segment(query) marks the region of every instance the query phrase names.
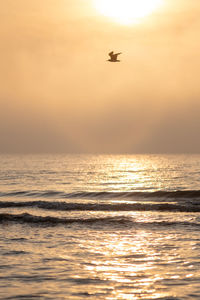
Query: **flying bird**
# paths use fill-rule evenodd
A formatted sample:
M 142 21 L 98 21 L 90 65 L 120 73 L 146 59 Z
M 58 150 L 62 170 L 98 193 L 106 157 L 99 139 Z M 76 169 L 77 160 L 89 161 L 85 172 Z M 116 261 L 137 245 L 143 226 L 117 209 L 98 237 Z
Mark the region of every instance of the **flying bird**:
M 122 54 L 120 53 L 115 53 L 115 55 L 113 51 L 108 54 L 110 57 L 111 58 L 107 61 L 114 62 L 119 62 L 121 61 L 117 59 L 118 55 Z

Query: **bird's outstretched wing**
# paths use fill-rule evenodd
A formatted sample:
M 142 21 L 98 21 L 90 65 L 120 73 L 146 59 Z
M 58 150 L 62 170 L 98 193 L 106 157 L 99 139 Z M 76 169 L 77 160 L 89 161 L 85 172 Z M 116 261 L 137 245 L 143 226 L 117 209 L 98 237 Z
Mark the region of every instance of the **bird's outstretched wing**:
M 112 59 L 114 53 L 113 52 L 112 50 L 109 54 L 109 55 Z
M 112 55 L 112 59 L 115 60 L 117 60 L 119 54 L 120 55 L 122 53 L 116 53 Z
M 110 56 L 110 60 L 109 61 L 113 62 L 117 62 L 120 60 L 117 60 L 118 55 L 123 54 L 121 52 L 119 53 L 114 53 L 113 51 L 108 54 Z
M 122 52 L 118 53 L 115 54 L 116 58 L 117 58 L 118 55 L 123 54 L 121 53 Z

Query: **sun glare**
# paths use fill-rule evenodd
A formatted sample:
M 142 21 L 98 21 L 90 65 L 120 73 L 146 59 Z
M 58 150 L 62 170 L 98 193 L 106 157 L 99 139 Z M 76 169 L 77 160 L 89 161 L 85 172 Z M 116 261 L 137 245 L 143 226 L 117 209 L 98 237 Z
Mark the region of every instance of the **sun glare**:
M 151 14 L 152 13 L 161 6 L 163 0 L 95 0 L 95 5 L 97 10 L 102 14 L 107 17 L 109 17 L 113 19 L 117 22 L 123 24 L 131 24 L 140 22 L 143 18 Z

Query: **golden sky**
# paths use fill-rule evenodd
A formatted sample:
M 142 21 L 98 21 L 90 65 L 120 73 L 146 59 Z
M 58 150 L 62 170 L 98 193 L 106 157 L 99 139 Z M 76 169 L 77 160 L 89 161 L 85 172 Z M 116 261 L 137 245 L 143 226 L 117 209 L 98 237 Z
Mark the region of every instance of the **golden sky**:
M 200 152 L 200 115 L 200 40 L 200 2 L 196 0 L 163 0 L 163 5 L 144 18 L 132 24 L 123 24 L 100 13 L 95 7 L 95 0 L 8 0 L 0 2 L 0 106 L 0 152 L 84 152 L 107 153 L 153 153 Z M 122 52 L 120 63 L 109 63 L 107 54 L 112 50 Z

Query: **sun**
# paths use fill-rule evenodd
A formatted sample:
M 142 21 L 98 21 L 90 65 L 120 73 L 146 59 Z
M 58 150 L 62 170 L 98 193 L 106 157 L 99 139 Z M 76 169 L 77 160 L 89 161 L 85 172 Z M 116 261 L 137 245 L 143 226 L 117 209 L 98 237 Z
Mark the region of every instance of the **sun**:
M 96 9 L 102 14 L 107 17 L 109 17 L 113 19 L 117 22 L 123 24 L 131 24 L 140 22 L 143 18 L 151 14 L 152 13 L 161 6 L 164 0 L 94 0 L 95 2 Z

